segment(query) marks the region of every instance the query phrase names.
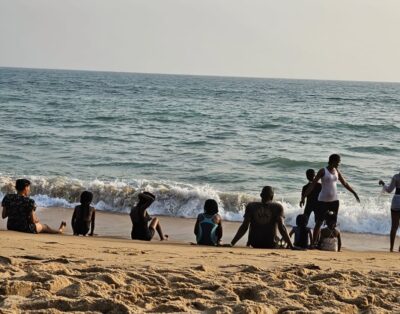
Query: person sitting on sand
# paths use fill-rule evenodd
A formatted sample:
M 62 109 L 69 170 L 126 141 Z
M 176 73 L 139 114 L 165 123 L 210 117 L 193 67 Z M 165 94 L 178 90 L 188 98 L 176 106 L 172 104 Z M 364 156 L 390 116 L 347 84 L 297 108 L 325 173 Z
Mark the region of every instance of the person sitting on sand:
M 92 201 L 93 197 L 92 193 L 88 191 L 81 192 L 80 201 L 81 204 L 75 207 L 73 214 L 71 223 L 74 235 L 81 235 L 86 236 L 90 228 L 90 236 L 93 236 L 94 232 L 95 224 L 95 208 L 90 205 Z
M 390 193 L 395 189 L 395 194 L 392 199 L 391 206 L 391 220 L 390 243 L 390 252 L 393 252 L 396 235 L 399 226 L 400 220 L 400 173 L 393 175 L 390 185 L 386 185 L 382 180 L 379 181 L 379 185 L 382 185 L 385 192 Z M 400 245 L 399 250 L 400 252 Z
M 197 244 L 202 245 L 216 246 L 221 244 L 221 240 L 223 232 L 222 229 L 222 220 L 218 212 L 218 205 L 216 201 L 212 199 L 207 199 L 204 205 L 204 213 L 199 214 L 195 225 L 194 232 L 196 236 Z
M 308 216 L 304 214 L 296 216 L 296 226 L 291 229 L 289 236 L 291 237 L 294 233 L 294 247 L 296 248 L 303 249 L 307 249 L 312 242 L 313 244 L 312 238 L 312 234 L 311 229 L 307 227 L 308 220 Z
M 340 252 L 341 248 L 341 236 L 340 231 L 336 229 L 336 220 L 337 222 L 336 214 L 333 212 L 329 212 L 326 217 L 326 225 L 327 227 L 322 229 L 320 233 L 320 237 L 318 245 L 319 250 L 330 251 L 336 251 Z
M 151 193 L 147 192 L 143 192 L 138 195 L 139 201 L 136 206 L 131 209 L 130 215 L 133 226 L 132 225 L 131 238 L 133 239 L 149 241 L 153 238 L 156 230 L 161 241 L 166 240 L 169 236 L 163 234 L 160 223 L 158 218 L 151 218 L 146 209 L 155 201 L 155 196 Z
M 29 198 L 31 182 L 26 179 L 17 179 L 15 187 L 18 194 L 8 194 L 3 198 L 2 203 L 3 210 L 2 215 L 2 219 L 8 218 L 7 225 L 7 229 L 10 230 L 31 233 L 40 233 L 59 234 L 63 233 L 66 224 L 63 220 L 58 230 L 52 229 L 47 225 L 41 223 L 35 213 L 36 207 L 35 201 L 33 199 Z
M 273 188 L 269 186 L 265 186 L 260 194 L 261 198 L 261 202 L 255 202 L 249 203 L 246 207 L 243 221 L 231 243 L 233 247 L 245 234 L 250 227 L 248 243 L 252 248 L 278 248 L 277 228 L 290 249 L 294 247 L 293 246 L 284 223 L 284 209 L 282 204 L 273 201 L 274 193 Z

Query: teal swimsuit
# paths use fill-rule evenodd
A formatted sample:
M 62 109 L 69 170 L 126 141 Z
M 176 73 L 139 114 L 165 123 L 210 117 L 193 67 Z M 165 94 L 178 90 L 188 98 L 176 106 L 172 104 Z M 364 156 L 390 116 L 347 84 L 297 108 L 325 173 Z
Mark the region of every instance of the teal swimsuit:
M 214 222 L 214 216 L 216 215 L 208 215 L 203 213 L 198 215 L 199 226 L 198 230 L 197 239 L 197 244 L 204 245 L 216 246 L 218 243 L 218 239 L 216 229 L 217 231 L 218 225 L 218 224 Z

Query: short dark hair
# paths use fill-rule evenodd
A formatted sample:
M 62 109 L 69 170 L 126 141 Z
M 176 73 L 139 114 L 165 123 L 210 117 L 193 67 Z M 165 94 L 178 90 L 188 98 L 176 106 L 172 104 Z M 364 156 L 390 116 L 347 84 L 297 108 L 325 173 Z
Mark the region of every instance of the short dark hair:
M 16 182 L 15 187 L 18 192 L 22 192 L 25 188 L 26 187 L 31 185 L 31 182 L 29 180 L 25 179 L 17 179 Z
M 334 212 L 330 211 L 326 213 L 325 222 L 328 227 L 332 227 L 336 226 L 337 220 L 337 216 Z
M 218 213 L 218 203 L 213 199 L 208 199 L 205 201 L 204 208 L 204 212 L 207 214 L 213 215 L 217 213 Z
M 92 202 L 93 198 L 93 193 L 92 193 L 88 191 L 83 191 L 80 196 L 80 203 L 83 204 L 90 204 Z
M 270 186 L 264 186 L 261 192 L 260 196 L 263 198 L 270 198 L 272 199 L 274 195 L 274 189 Z
M 308 223 L 308 219 L 307 215 L 303 214 L 301 214 L 296 217 L 296 225 L 299 227 L 306 227 Z
M 314 169 L 307 169 L 306 173 L 306 177 L 309 179 L 313 174 L 315 177 L 315 173 Z
M 341 157 L 340 159 L 340 155 L 336 154 L 333 154 L 329 156 L 328 164 L 329 163 L 331 163 L 336 161 L 340 161 Z

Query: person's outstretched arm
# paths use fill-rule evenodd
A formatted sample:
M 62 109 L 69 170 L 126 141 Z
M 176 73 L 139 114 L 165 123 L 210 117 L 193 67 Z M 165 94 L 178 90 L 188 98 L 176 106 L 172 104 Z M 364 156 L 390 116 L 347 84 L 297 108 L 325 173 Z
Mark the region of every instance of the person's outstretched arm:
M 396 185 L 396 179 L 394 176 L 391 180 L 391 182 L 389 186 L 388 186 L 381 180 L 380 179 L 379 184 L 383 186 L 384 191 L 387 191 L 385 192 L 390 193 L 395 189 Z
M 244 236 L 248 229 L 250 224 L 250 219 L 245 217 L 243 222 L 239 228 L 236 234 L 231 242 L 232 247 L 233 246 Z
M 91 223 L 91 231 L 89 235 L 92 236 L 93 236 L 95 227 L 95 215 L 96 211 L 95 208 L 92 214 Z
M 324 168 L 321 168 L 318 172 L 311 184 L 308 188 L 302 195 L 301 199 L 300 204 L 304 204 L 305 200 L 305 199 L 313 190 L 318 182 L 324 175 Z
M 357 194 L 347 182 L 342 175 L 339 170 L 337 170 L 339 178 L 339 180 L 346 189 L 353 194 L 357 201 L 360 202 L 360 200 Z

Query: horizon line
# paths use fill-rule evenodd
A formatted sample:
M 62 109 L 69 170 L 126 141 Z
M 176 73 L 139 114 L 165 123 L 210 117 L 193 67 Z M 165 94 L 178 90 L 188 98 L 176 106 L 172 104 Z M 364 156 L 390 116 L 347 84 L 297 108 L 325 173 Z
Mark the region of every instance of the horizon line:
M 178 76 L 210 77 L 221 78 L 231 78 L 254 79 L 284 80 L 292 80 L 315 81 L 322 81 L 343 82 L 378 83 L 399 84 L 400 81 L 385 81 L 363 80 L 339 79 L 329 79 L 307 78 L 300 78 L 278 77 L 264 77 L 258 76 L 236 75 L 230 75 L 208 74 L 198 74 L 176 73 L 143 72 L 126 71 L 106 70 L 80 69 L 60 68 L 33 67 L 13 66 L 4 66 L 0 65 L 0 69 L 4 68 L 9 69 L 43 70 L 64 71 L 89 72 L 110 73 L 133 74 L 155 75 Z

